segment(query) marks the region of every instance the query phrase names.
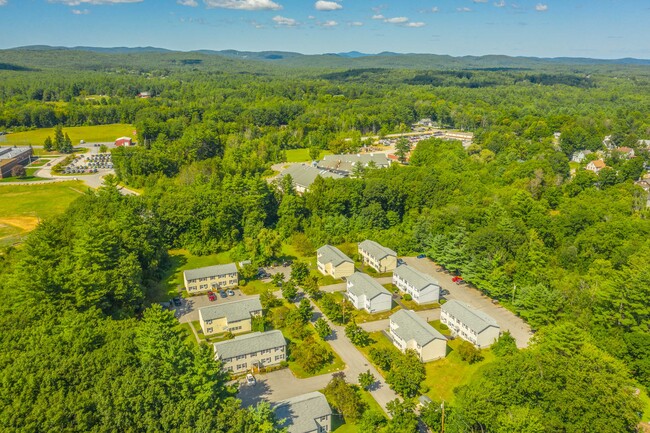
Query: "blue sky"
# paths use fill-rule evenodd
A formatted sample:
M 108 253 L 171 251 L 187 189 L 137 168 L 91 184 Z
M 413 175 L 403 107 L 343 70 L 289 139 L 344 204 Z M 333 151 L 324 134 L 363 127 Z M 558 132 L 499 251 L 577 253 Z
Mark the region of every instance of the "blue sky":
M 650 0 L 318 0 L 0 0 L 0 48 L 37 44 L 71 46 L 153 46 L 186 51 L 198 49 L 278 50 L 311 53 L 339 52 L 355 50 L 372 53 L 384 51 L 448 54 L 456 56 L 494 54 L 549 57 L 568 56 L 607 58 L 633 57 L 650 59 Z

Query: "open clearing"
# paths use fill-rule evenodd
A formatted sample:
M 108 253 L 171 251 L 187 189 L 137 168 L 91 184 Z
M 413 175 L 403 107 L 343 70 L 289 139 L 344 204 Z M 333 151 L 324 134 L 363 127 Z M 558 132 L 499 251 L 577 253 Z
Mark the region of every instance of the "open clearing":
M 63 213 L 72 202 L 81 195 L 81 192 L 87 189 L 82 182 L 72 181 L 59 183 L 32 185 L 5 185 L 0 187 L 0 230 L 0 245 L 9 245 L 19 242 L 22 236 L 35 228 L 41 220 Z
M 72 127 L 64 127 L 63 132 L 69 135 L 74 146 L 82 140 L 89 142 L 111 142 L 121 136 L 127 136 L 131 137 L 134 129 L 133 125 L 127 124 L 113 124 L 109 125 L 103 125 Z M 47 136 L 54 137 L 54 128 L 43 128 L 29 131 L 12 133 L 2 137 L 4 138 L 0 143 L 2 145 L 43 145 Z
M 310 162 L 311 160 L 309 153 L 309 149 L 291 149 L 286 151 L 287 162 Z M 322 159 L 324 155 L 331 154 L 330 151 L 321 150 L 319 157 L 319 159 Z

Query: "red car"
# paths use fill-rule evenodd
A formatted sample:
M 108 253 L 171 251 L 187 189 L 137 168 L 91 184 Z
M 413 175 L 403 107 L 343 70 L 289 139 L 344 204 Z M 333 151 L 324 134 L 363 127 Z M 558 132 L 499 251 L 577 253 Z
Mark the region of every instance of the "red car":
M 452 282 L 454 282 L 458 284 L 461 284 L 463 282 L 463 278 L 459 276 L 455 276 L 452 278 Z
M 211 291 L 210 290 L 207 294 L 210 301 L 216 301 L 217 298 L 215 293 Z

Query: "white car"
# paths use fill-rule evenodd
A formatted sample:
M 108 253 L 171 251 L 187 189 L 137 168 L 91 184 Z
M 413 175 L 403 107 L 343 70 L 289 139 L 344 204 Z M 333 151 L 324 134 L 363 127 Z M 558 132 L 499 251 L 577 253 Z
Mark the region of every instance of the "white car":
M 251 386 L 256 384 L 256 380 L 254 376 L 250 373 L 246 375 L 246 383 Z

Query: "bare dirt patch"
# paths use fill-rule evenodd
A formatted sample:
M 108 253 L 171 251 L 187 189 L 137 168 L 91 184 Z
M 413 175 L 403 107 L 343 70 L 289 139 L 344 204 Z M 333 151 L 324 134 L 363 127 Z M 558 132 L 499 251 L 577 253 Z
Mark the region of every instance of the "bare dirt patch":
M 36 228 L 39 222 L 38 218 L 30 216 L 25 216 L 23 217 L 0 218 L 0 224 L 6 225 L 18 228 L 24 231 L 30 231 Z

